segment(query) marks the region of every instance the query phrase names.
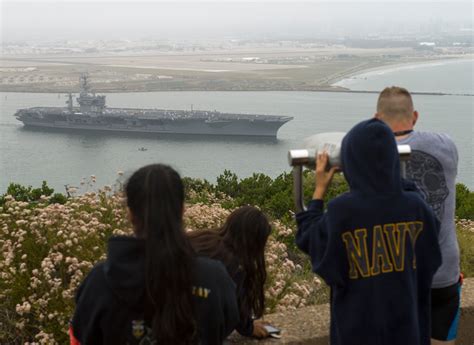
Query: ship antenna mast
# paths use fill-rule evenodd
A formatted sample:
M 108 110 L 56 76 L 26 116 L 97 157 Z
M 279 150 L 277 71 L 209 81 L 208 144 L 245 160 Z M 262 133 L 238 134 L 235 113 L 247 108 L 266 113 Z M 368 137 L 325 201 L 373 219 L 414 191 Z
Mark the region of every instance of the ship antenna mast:
M 88 74 L 86 73 L 82 73 L 80 77 L 80 92 L 82 96 L 84 94 L 85 96 L 89 94 L 90 92 L 90 85 L 88 82 Z
M 67 99 L 66 103 L 68 107 L 69 112 L 72 113 L 73 113 L 73 102 L 72 93 L 70 93 L 66 96 L 68 96 L 68 101 Z
M 80 77 L 80 95 L 77 99 L 80 107 L 80 111 L 85 114 L 92 116 L 96 116 L 102 113 L 105 107 L 105 96 L 96 96 L 94 92 L 92 94 L 90 85 L 88 82 L 88 77 L 87 73 L 82 73 Z

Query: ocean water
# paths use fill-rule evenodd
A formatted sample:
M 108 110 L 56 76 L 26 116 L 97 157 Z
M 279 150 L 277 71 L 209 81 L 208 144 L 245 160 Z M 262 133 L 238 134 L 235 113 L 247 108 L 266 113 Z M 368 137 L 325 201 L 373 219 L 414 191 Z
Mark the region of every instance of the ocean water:
M 356 123 L 374 115 L 377 94 L 365 94 L 310 92 L 152 92 L 148 93 L 116 93 L 107 95 L 107 104 L 111 107 L 126 107 L 188 109 L 216 109 L 220 111 L 287 115 L 295 117 L 280 129 L 277 140 L 261 140 L 249 138 L 182 136 L 149 136 L 145 137 L 111 134 L 31 131 L 26 129 L 12 116 L 17 109 L 36 106 L 63 106 L 65 95 L 29 93 L 0 93 L 0 193 L 4 192 L 10 182 L 39 186 L 44 179 L 58 191 L 64 191 L 64 185 L 79 186 L 81 179 L 96 175 L 98 186 L 116 183 L 118 171 L 124 171 L 126 175 L 143 165 L 158 162 L 170 164 L 184 176 L 205 178 L 212 181 L 226 169 L 233 171 L 240 177 L 250 176 L 253 172 L 261 172 L 274 177 L 290 169 L 287 162 L 288 149 L 300 148 L 305 137 L 318 133 L 332 131 L 347 131 Z M 460 160 L 458 180 L 473 189 L 473 96 L 449 96 L 415 95 L 414 101 L 420 114 L 417 129 L 444 132 L 450 135 L 458 146 Z
M 395 85 L 404 87 L 411 91 L 424 92 L 431 92 L 457 94 L 467 94 L 474 95 L 474 59 L 454 59 L 452 60 L 443 60 L 432 62 L 401 65 L 376 69 L 358 74 L 335 83 L 335 85 L 342 86 L 354 90 L 381 91 L 384 87 Z

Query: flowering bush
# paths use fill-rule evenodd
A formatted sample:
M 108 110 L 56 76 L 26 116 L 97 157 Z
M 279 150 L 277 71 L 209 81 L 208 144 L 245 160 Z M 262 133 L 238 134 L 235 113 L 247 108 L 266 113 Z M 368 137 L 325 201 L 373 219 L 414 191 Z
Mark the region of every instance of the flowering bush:
M 93 264 L 105 257 L 106 239 L 115 232 L 120 232 L 127 228 L 120 196 L 103 190 L 97 193 L 89 193 L 69 199 L 65 204 L 49 204 L 49 197 L 43 197 L 33 204 L 15 200 L 7 195 L 0 218 L 0 267 L 1 273 L 0 290 L 0 343 L 22 343 L 26 342 L 42 344 L 65 343 L 68 323 L 74 308 L 73 299 L 76 289 Z
M 76 289 L 95 263 L 105 258 L 107 240 L 111 235 L 131 234 L 124 207 L 122 195 L 108 187 L 96 192 L 88 192 L 82 195 L 69 197 L 64 204 L 50 204 L 50 197 L 43 196 L 33 202 L 18 201 L 11 196 L 5 196 L 0 218 L 0 343 L 43 344 L 66 344 L 68 324 L 74 309 L 74 296 Z M 292 238 L 294 229 L 275 221 L 273 225 L 274 233 L 270 238 L 266 254 L 268 281 L 266 293 L 268 312 L 293 308 L 306 305 L 320 285 L 318 280 L 304 272 L 303 267 L 290 259 L 287 247 L 283 240 Z M 186 231 L 214 228 L 222 224 L 231 211 L 222 207 L 219 199 L 212 197 L 209 203 L 186 204 L 185 221 Z
M 105 258 L 107 240 L 110 236 L 131 234 L 131 228 L 127 220 L 122 194 L 107 186 L 96 192 L 88 192 L 76 196 L 77 191 L 68 189 L 69 198 L 59 198 L 43 185 L 42 189 L 48 191 L 49 196 L 31 195 L 33 190 L 15 186 L 16 199 L 10 195 L 3 195 L 0 201 L 0 344 L 66 344 L 68 324 L 74 309 L 73 297 L 78 286 L 94 264 Z M 267 245 L 266 256 L 268 277 L 265 295 L 268 312 L 292 309 L 325 300 L 328 291 L 317 277 L 310 272 L 308 260 L 293 248 L 295 225 L 290 219 L 291 210 L 285 210 L 286 217 L 272 222 L 273 232 Z M 187 187 L 187 201 L 185 216 L 186 231 L 220 227 L 233 208 L 241 204 L 243 199 L 237 202 L 223 190 L 216 190 L 208 183 L 189 180 Z M 457 221 L 459 239 L 461 251 L 461 266 L 466 276 L 474 276 L 474 221 L 461 219 Z M 230 174 L 221 185 L 230 189 L 238 182 Z M 292 202 L 284 199 L 273 216 Z M 271 203 L 265 202 L 266 207 L 273 207 Z M 57 198 L 63 204 L 53 203 Z

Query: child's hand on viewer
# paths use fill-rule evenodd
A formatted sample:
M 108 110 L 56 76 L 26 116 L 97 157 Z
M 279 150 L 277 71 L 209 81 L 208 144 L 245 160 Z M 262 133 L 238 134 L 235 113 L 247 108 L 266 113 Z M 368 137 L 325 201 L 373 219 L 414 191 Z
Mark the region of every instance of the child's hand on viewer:
M 313 194 L 313 199 L 322 200 L 328 188 L 335 173 L 338 169 L 337 167 L 333 167 L 327 171 L 327 167 L 329 159 L 327 152 L 324 152 L 316 155 L 315 186 L 315 190 Z

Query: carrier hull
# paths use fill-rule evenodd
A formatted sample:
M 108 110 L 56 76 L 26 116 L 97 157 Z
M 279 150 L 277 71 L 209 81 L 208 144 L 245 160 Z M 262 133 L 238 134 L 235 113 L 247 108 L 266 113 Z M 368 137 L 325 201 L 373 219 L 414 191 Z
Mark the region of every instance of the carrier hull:
M 220 114 L 218 118 L 203 117 L 201 112 L 182 112 L 179 116 L 169 117 L 170 111 L 164 116 L 158 112 L 154 115 L 149 113 L 145 116 L 135 115 L 124 115 L 128 112 L 133 112 L 133 109 L 107 109 L 107 113 L 102 115 L 69 114 L 66 109 L 60 109 L 31 108 L 20 110 L 14 115 L 27 127 L 42 129 L 61 129 L 87 131 L 145 133 L 170 134 L 236 136 L 276 137 L 279 129 L 283 124 L 291 120 L 291 117 L 287 117 L 264 115 Z
M 223 113 L 216 111 L 190 110 L 192 111 L 155 109 L 117 108 L 106 108 L 106 96 L 97 95 L 91 91 L 87 75 L 83 73 L 80 78 L 80 96 L 76 99 L 79 106 L 74 107 L 72 94 L 68 94 L 67 108 L 57 107 L 37 107 L 17 110 L 15 117 L 27 127 L 89 131 L 143 133 L 172 134 L 185 134 L 229 136 L 277 137 L 278 128 L 293 118 L 286 116 Z

